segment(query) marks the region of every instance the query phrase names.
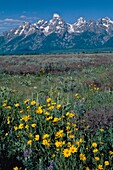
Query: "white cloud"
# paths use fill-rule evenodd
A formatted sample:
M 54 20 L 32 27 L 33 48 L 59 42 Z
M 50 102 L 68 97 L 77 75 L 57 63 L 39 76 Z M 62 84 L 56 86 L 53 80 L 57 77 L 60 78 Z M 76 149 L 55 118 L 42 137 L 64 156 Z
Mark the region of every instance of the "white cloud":
M 25 15 L 21 15 L 20 18 L 25 19 L 27 17 Z
M 23 21 L 21 20 L 19 20 L 11 18 L 6 18 L 2 20 L 0 20 L 0 23 L 8 22 L 13 23 L 19 23 Z
M 11 18 L 7 18 L 2 21 L 11 22 L 21 22 L 21 20 L 16 20 Z
M 19 26 L 23 21 L 24 20 L 20 20 L 11 18 L 6 18 L 2 20 L 0 20 L 0 33 L 2 33 L 3 32 L 11 29 Z
M 0 19 L 0 33 L 11 29 L 14 28 L 18 27 L 19 25 L 23 23 L 23 21 L 27 21 L 31 23 L 33 23 L 37 21 L 38 19 L 39 21 L 39 18 L 34 16 L 30 17 L 30 16 L 21 15 L 19 18 L 21 19 L 8 18 L 2 19 Z

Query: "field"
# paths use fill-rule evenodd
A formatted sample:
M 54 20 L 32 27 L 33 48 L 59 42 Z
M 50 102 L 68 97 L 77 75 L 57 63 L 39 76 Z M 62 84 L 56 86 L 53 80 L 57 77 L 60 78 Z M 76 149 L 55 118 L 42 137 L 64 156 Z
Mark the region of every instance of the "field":
M 94 54 L 66 54 L 42 55 L 0 56 L 0 137 L 0 170 L 80 170 L 113 170 L 113 91 L 113 53 L 102 53 Z

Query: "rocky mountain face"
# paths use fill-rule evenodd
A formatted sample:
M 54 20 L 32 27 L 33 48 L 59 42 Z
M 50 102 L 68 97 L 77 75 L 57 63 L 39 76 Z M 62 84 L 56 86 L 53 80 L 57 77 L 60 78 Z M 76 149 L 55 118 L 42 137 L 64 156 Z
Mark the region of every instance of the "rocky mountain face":
M 109 17 L 103 18 L 102 18 L 96 21 L 92 20 L 88 21 L 81 17 L 73 24 L 66 23 L 58 14 L 54 14 L 51 20 L 49 21 L 40 20 L 33 24 L 28 23 L 30 22 L 25 22 L 17 28 L 5 32 L 0 35 L 0 54 L 19 54 L 42 53 L 61 52 L 69 51 L 67 52 L 76 51 L 85 51 L 96 50 L 98 51 L 99 49 L 103 50 L 107 49 L 113 51 L 113 21 L 108 18 Z

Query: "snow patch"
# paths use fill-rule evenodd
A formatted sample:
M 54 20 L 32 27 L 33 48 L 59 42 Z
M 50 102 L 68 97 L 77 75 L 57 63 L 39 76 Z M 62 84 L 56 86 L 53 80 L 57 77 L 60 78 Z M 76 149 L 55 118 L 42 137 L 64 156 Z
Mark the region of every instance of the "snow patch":
M 56 29 L 60 29 L 61 27 L 60 26 L 56 26 Z
M 69 26 L 68 31 L 69 33 L 73 33 L 74 32 L 74 28 L 72 24 L 68 24 Z
M 44 31 L 47 33 L 49 30 L 49 26 L 45 27 Z
M 53 14 L 53 18 L 60 18 L 59 14 L 55 13 Z
M 19 30 L 17 29 L 14 34 L 16 34 L 14 35 L 18 34 Z

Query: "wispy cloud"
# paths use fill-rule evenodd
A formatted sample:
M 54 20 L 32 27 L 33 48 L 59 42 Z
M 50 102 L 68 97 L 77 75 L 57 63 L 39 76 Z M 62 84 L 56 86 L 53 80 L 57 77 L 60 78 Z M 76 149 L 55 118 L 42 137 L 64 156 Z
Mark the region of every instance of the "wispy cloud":
M 10 18 L 4 18 L 6 19 L 1 19 L 0 22 L 0 33 L 4 32 L 5 31 L 9 30 L 18 26 L 24 21 L 22 20 L 21 20 Z
M 19 20 L 11 18 L 6 18 L 2 20 L 0 20 L 0 23 L 6 23 L 6 22 L 10 23 L 14 22 L 12 23 L 19 23 L 23 21 L 21 20 Z
M 7 22 L 17 22 L 15 23 L 20 22 L 22 21 L 20 20 L 16 20 L 11 18 L 7 18 L 2 21 Z
M 0 19 L 0 34 L 5 31 L 9 30 L 13 28 L 16 28 L 17 27 L 25 21 L 30 21 L 28 22 L 33 23 L 40 19 L 40 18 L 33 16 L 29 16 L 21 15 L 17 18 L 19 19 L 10 18 Z
M 20 19 L 26 20 L 30 22 L 34 22 L 40 19 L 41 18 L 39 18 L 35 16 L 28 16 L 22 15 L 21 14 Z
M 25 15 L 21 15 L 20 17 L 21 19 L 25 19 L 27 17 Z

